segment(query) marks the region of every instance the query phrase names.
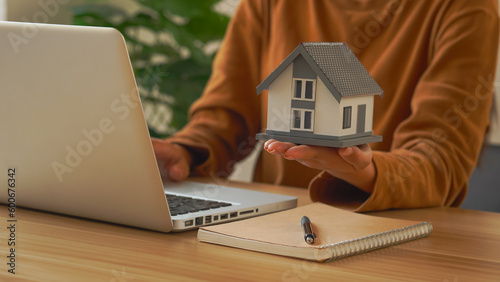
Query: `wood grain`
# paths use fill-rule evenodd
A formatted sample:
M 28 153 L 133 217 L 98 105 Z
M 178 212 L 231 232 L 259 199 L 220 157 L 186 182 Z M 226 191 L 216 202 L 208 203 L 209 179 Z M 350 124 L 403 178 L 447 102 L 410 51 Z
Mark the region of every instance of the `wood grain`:
M 500 281 L 500 214 L 449 208 L 436 208 L 379 212 L 372 214 L 386 217 L 430 221 L 434 227 L 434 232 L 427 238 L 327 263 L 318 263 L 197 242 L 196 231 L 166 234 L 83 219 L 24 209 L 17 209 L 16 250 L 16 275 L 8 274 L 6 263 L 9 252 L 6 239 L 9 234 L 6 228 L 8 216 L 7 206 L 0 206 L 0 217 L 5 226 L 1 226 L 0 259 L 1 264 L 0 281 L 10 281 L 14 278 L 29 281 L 116 281 L 205 280 L 297 281 L 338 280 L 361 281 L 423 280 L 432 281 Z M 310 202 L 306 190 L 295 188 L 248 184 L 236 184 L 241 187 L 299 196 L 299 206 Z

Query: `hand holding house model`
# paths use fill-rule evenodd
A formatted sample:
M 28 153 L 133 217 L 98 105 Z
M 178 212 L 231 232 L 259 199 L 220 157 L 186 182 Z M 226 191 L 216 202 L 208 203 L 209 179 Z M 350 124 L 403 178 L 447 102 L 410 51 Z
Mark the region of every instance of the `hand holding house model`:
M 279 141 L 300 144 L 334 147 L 346 147 L 382 141 L 382 136 L 373 135 L 372 127 L 373 121 L 374 95 L 383 95 L 382 90 L 350 49 L 346 43 L 301 43 L 257 88 L 257 95 L 268 88 L 268 107 L 267 128 L 265 133 L 257 134 L 257 140 L 263 140 L 274 139 Z

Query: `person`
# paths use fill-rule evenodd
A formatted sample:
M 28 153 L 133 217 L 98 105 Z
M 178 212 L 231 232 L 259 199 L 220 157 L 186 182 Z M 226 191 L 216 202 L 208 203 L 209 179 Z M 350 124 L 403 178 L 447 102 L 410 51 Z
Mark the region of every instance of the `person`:
M 180 181 L 191 175 L 203 176 L 218 175 L 231 170 L 232 165 L 250 152 L 257 134 L 265 129 L 267 112 L 281 109 L 267 109 L 267 94 L 256 95 L 256 86 L 269 75 L 300 42 L 346 42 L 384 91 L 383 98 L 375 97 L 373 133 L 383 136 L 383 142 L 339 149 L 293 144 L 271 140 L 266 142 L 255 169 L 254 181 L 260 182 L 309 188 L 311 199 L 334 205 L 350 205 L 356 211 L 364 211 L 435 206 L 458 206 L 465 197 L 469 178 L 477 162 L 489 124 L 489 115 L 492 102 L 499 32 L 497 0 L 448 0 L 426 1 L 404 0 L 381 1 L 361 0 L 304 0 L 298 1 L 276 0 L 242 0 L 228 28 L 220 49 L 214 61 L 212 74 L 202 96 L 191 107 L 189 124 L 168 140 L 153 139 L 153 145 L 162 173 L 174 181 Z

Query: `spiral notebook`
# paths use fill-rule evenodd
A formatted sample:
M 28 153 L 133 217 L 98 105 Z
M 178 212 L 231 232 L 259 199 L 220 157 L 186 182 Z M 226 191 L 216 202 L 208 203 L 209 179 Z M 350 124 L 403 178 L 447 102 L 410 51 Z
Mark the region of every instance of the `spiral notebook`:
M 394 245 L 429 236 L 433 229 L 430 223 L 380 217 L 351 212 L 319 203 L 314 203 L 294 209 L 267 215 L 261 217 L 245 220 L 214 226 L 201 227 L 198 232 L 198 240 L 200 241 L 261 252 L 309 260 L 322 261 L 334 260 Z M 314 244 L 307 244 L 304 239 L 304 231 L 301 224 L 302 216 L 307 216 L 311 222 L 313 230 L 317 237 Z

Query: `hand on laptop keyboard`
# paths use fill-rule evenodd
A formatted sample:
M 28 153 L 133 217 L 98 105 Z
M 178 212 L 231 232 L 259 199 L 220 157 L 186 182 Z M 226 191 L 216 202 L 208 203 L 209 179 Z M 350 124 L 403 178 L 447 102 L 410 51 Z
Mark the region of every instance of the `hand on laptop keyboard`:
M 158 162 L 160 173 L 163 179 L 168 179 L 172 181 L 180 181 L 184 180 L 188 177 L 190 169 L 191 160 L 191 156 L 187 150 L 183 147 L 179 145 L 170 143 L 164 140 L 157 139 L 155 138 L 151 138 L 152 143 L 156 158 Z

